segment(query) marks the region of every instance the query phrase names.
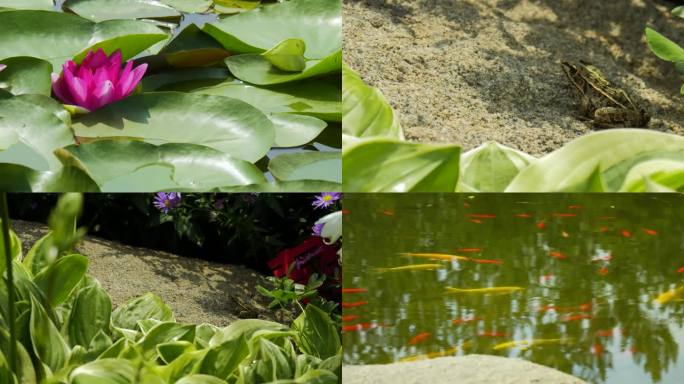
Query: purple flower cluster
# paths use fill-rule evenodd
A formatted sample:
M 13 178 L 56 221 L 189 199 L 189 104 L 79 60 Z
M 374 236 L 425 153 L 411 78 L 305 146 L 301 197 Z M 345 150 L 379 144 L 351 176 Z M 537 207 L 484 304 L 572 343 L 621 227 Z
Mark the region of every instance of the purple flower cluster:
M 155 196 L 153 204 L 158 209 L 164 213 L 168 213 L 170 209 L 174 208 L 180 205 L 181 201 L 181 192 L 172 192 L 168 193 L 164 192 L 158 192 Z
M 316 208 L 326 208 L 332 205 L 341 198 L 341 193 L 337 192 L 324 192 L 317 196 L 312 204 Z

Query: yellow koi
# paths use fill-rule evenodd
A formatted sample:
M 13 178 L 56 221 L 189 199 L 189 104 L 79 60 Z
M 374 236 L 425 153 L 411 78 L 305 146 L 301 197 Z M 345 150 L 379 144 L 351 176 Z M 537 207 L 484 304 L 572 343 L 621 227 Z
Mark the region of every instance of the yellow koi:
M 457 348 L 450 348 L 443 351 L 433 352 L 425 354 L 413 356 L 406 357 L 399 360 L 401 362 L 410 362 L 414 361 L 431 359 L 439 357 L 449 356 L 453 355 L 457 352 Z
M 510 286 L 508 287 L 494 287 L 480 288 L 466 289 L 462 288 L 446 287 L 446 293 L 451 293 L 474 294 L 507 294 L 512 293 L 518 291 L 524 290 L 524 287 Z
M 438 264 L 416 264 L 410 265 L 395 267 L 385 268 L 376 268 L 375 271 L 379 273 L 386 272 L 408 271 L 417 270 L 431 270 L 443 268 L 445 266 Z
M 525 340 L 521 340 L 506 342 L 498 344 L 493 347 L 494 350 L 501 350 L 513 348 L 520 347 L 521 350 L 526 350 L 532 347 L 543 345 L 556 344 L 565 344 L 573 342 L 575 340 L 572 338 L 558 338 L 554 339 L 541 339 Z
M 684 293 L 684 285 L 681 286 L 662 293 L 658 295 L 655 299 L 656 302 L 661 305 L 677 299 Z
M 410 257 L 416 257 L 434 259 L 438 260 L 455 261 L 465 261 L 470 259 L 464 256 L 447 254 L 437 253 L 400 253 L 401 256 Z

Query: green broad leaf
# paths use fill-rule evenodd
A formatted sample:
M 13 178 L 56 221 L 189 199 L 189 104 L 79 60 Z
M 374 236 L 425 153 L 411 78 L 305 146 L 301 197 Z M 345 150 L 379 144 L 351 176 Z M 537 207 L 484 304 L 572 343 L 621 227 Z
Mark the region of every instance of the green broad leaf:
M 57 306 L 65 301 L 84 276 L 87 270 L 88 264 L 88 260 L 85 256 L 74 254 L 59 258 L 58 260 L 39 273 L 34 278 L 35 284 L 45 293 L 50 305 Z
M 278 180 L 283 181 L 310 180 L 318 180 L 338 183 L 342 182 L 342 161 L 340 152 L 311 152 L 287 153 L 279 155 L 272 159 L 269 164 L 269 170 Z
M 255 8 L 261 4 L 261 0 L 213 0 L 214 6 L 213 8 L 215 12 L 226 14 L 232 14 L 239 13 L 251 10 Z
M 292 72 L 300 72 L 306 68 L 306 61 L 304 54 L 306 47 L 305 42 L 300 39 L 286 39 L 277 44 L 276 46 L 261 54 L 266 59 L 276 68 L 283 71 Z
M 206 355 L 210 353 L 210 350 L 202 349 L 204 350 L 186 352 L 177 357 L 167 365 L 162 368 L 161 376 L 170 383 L 174 383 L 183 377 L 190 375 L 197 374 Z
M 379 89 L 369 86 L 353 71 L 347 65 L 343 65 L 342 76 L 342 87 L 343 91 L 342 98 L 343 133 L 355 137 L 373 137 L 378 136 L 403 140 L 403 133 L 400 127 L 398 116 Z
M 295 379 L 287 380 L 279 380 L 273 383 L 275 384 L 336 384 L 340 382 L 340 378 L 332 372 L 324 369 L 311 369 L 301 376 L 300 376 Z
M 144 21 L 126 20 L 113 20 L 97 23 L 72 14 L 56 12 L 19 10 L 0 12 L 0 22 L 3 37 L 0 41 L 0 59 L 19 56 L 31 56 L 49 61 L 55 70 L 59 70 L 65 61 L 72 58 L 82 59 L 90 48 L 101 47 L 108 53 L 120 48 L 124 59 L 131 58 L 157 42 L 167 38 L 167 34 L 160 29 Z
M 69 358 L 70 349 L 55 325 L 45 312 L 44 308 L 33 299 L 31 300 L 30 334 L 34 352 L 37 357 L 54 372 L 64 367 Z
M 292 328 L 298 332 L 297 341 L 297 346 L 306 353 L 322 359 L 326 359 L 337 355 L 341 347 L 341 343 L 337 329 L 329 315 L 314 305 L 308 304 L 304 312 L 293 322 Z
M 94 361 L 81 366 L 74 369 L 69 376 L 69 384 L 131 384 L 138 383 L 138 370 L 135 362 L 120 358 L 106 358 Z
M 343 190 L 352 192 L 455 192 L 458 183 L 459 173 L 460 147 L 456 145 L 426 144 L 411 143 L 385 139 L 368 139 L 346 147 L 343 151 Z
M 630 169 L 619 191 L 630 192 L 676 192 L 684 190 L 684 154 L 678 159 L 672 157 L 649 160 L 641 162 Z
M 97 334 L 102 331 L 108 332 L 109 328 L 112 308 L 112 303 L 110 298 L 106 291 L 98 284 L 96 284 L 83 288 L 78 292 L 73 304 L 68 321 L 68 338 L 71 345 L 77 345 L 88 346 Z
M 155 0 L 66 0 L 63 5 L 64 8 L 80 16 L 97 22 L 106 20 L 121 19 L 162 18 L 167 18 L 180 17 L 180 12 L 174 8 L 159 1 Z
M 21 241 L 14 231 L 10 230 L 10 245 L 11 259 L 14 260 L 20 259 L 22 254 Z M 0 254 L 2 254 L 2 257 L 0 261 L 0 276 L 2 276 L 6 270 L 6 260 L 4 254 L 5 241 L 4 237 L 0 233 Z M 0 225 L 2 224 L 2 220 L 0 220 Z
M 338 122 L 342 120 L 341 107 L 341 91 L 338 82 L 315 80 L 306 80 L 299 82 L 262 87 L 251 85 L 230 79 L 222 83 L 212 86 L 195 89 L 194 93 L 232 97 L 248 103 L 266 113 L 289 113 L 312 116 L 328 121 Z
M 25 10 L 41 10 L 50 11 L 54 10 L 54 5 L 53 0 L 0 0 L 0 8 L 12 9 Z
M 269 183 L 239 187 L 224 187 L 218 188 L 219 191 L 224 192 L 231 192 L 235 193 L 246 192 L 275 193 L 302 192 L 313 192 L 317 193 L 323 191 L 337 192 L 342 191 L 342 185 L 339 183 L 315 180 L 298 180 L 296 181 L 277 181 Z
M 520 151 L 502 145 L 495 142 L 488 142 L 479 147 L 464 153 L 461 157 L 460 167 L 461 171 L 459 182 L 459 190 L 463 192 L 502 192 L 510 183 L 520 171 L 537 159 Z
M 172 7 L 181 12 L 190 13 L 204 13 L 209 9 L 212 4 L 212 0 L 160 0 L 161 3 L 168 5 Z
M 315 117 L 302 115 L 283 113 L 278 113 L 268 116 L 274 125 L 275 131 L 275 141 L 274 145 L 277 147 L 297 147 L 308 143 L 314 140 L 327 126 L 326 122 Z
M 51 153 L 56 149 L 73 143 L 74 139 L 71 131 L 65 122 L 59 119 L 52 111 L 36 104 L 32 103 L 27 98 L 14 97 L 7 99 L 0 99 L 0 148 L 0 163 L 10 163 L 24 166 L 40 171 L 56 170 L 60 167 L 59 160 Z M 31 96 L 35 97 L 46 97 L 44 96 Z
M 574 140 L 563 147 L 539 159 L 520 172 L 507 188 L 506 192 L 555 192 L 584 190 L 589 180 L 596 177 L 594 174 L 598 166 L 607 192 L 620 191 L 630 170 L 642 162 L 656 160 L 681 160 L 684 155 L 684 137 L 650 130 L 629 128 L 631 129 L 614 129 L 592 133 Z
M 71 167 L 66 167 L 56 171 L 37 171 L 27 167 L 11 164 L 0 164 L 0 172 L 3 176 L 0 180 L 0 190 L 11 192 L 67 192 L 71 191 L 92 192 L 98 192 L 100 191 L 96 183 L 86 174 L 82 170 Z
M 684 18 L 684 6 L 678 6 L 671 10 L 672 15 L 682 18 Z
M 38 384 L 35 371 L 31 357 L 22 343 L 17 341 L 16 345 L 17 357 L 17 370 L 15 373 L 19 380 L 18 383 L 25 384 Z M 0 353 L 6 358 L 5 353 L 8 353 L 10 344 L 9 339 L 10 341 L 9 332 L 4 327 L 0 327 L 0 350 L 5 351 Z
M 322 59 L 314 59 L 306 61 L 305 68 L 298 72 L 283 71 L 273 67 L 271 63 L 264 57 L 258 54 L 244 54 L 228 57 L 225 62 L 232 74 L 237 78 L 246 82 L 258 85 L 268 85 L 285 83 L 341 72 L 342 52 L 343 51 L 339 50 Z
M 257 184 L 267 181 L 262 172 L 253 164 L 232 157 L 209 147 L 189 144 L 166 144 L 159 146 L 137 141 L 123 141 L 103 140 L 77 146 L 67 146 L 56 153 L 67 166 L 82 170 L 97 183 L 103 191 L 117 191 L 126 192 L 137 191 L 144 192 L 152 190 L 205 190 L 232 185 L 235 186 Z
M 226 381 L 217 378 L 213 376 L 200 374 L 193 374 L 184 377 L 174 383 L 177 384 L 225 384 Z
M 30 57 L 12 57 L 0 61 L 0 64 L 6 65 L 6 68 L 0 72 L 0 88 L 10 92 L 15 95 L 26 94 L 38 94 L 50 96 L 51 92 L 51 81 L 52 65 L 48 62 L 41 59 Z
M 217 377 L 226 378 L 236 370 L 239 366 L 249 355 L 249 349 L 245 338 L 237 337 L 216 344 L 208 348 L 200 363 L 199 369 L 197 373 L 207 374 Z M 182 357 L 173 362 L 175 364 Z
M 151 329 L 137 344 L 142 348 L 143 357 L 148 360 L 152 360 L 158 356 L 156 348 L 158 344 L 163 343 L 177 341 L 185 341 L 190 342 L 194 340 L 195 334 L 195 325 L 184 325 L 173 322 L 163 322 Z
M 288 328 L 282 324 L 266 320 L 256 319 L 245 319 L 241 320 L 238 320 L 226 327 L 218 331 L 212 338 L 209 343 L 210 347 L 217 346 L 229 341 L 242 339 L 249 341 L 256 332 L 261 331 L 288 331 Z
M 167 322 L 173 322 L 175 319 L 172 310 L 163 302 L 161 298 L 152 293 L 148 293 L 126 303 L 115 310 L 112 314 L 112 324 L 117 327 L 132 330 L 136 329 L 137 321 L 145 319 L 154 319 Z
M 159 52 L 165 59 L 168 64 L 174 67 L 184 68 L 193 67 L 198 67 L 212 65 L 220 62 L 231 54 L 226 50 L 215 40 L 204 32 L 196 24 L 191 24 L 186 27 L 171 41 Z
M 678 191 L 664 186 L 655 181 L 650 178 L 645 178 L 644 180 L 645 188 L 645 192 L 650 193 L 675 193 Z
M 649 47 L 655 55 L 664 60 L 672 62 L 684 62 L 684 50 L 679 45 L 652 29 L 647 27 L 645 30 L 646 38 Z
M 170 70 L 153 74 L 143 77 L 142 82 L 142 92 L 167 91 L 178 91 L 185 92 L 197 90 L 201 88 L 209 87 L 220 84 L 235 81 L 230 74 L 227 68 L 190 68 Z M 215 95 L 233 97 L 227 94 L 223 95 L 217 93 Z
M 118 137 L 145 141 L 156 145 L 168 143 L 187 143 L 207 146 L 239 159 L 255 162 L 264 156 L 273 144 L 275 136 L 273 125 L 261 111 L 242 101 L 225 97 L 173 92 L 159 92 L 134 95 L 105 107 L 76 120 L 72 126 L 77 136 L 84 141 Z
M 171 341 L 157 344 L 156 347 L 157 353 L 164 363 L 169 364 L 177 358 L 183 354 L 187 352 L 191 352 L 195 351 L 195 347 L 192 342 L 184 341 Z
M 310 59 L 322 59 L 342 49 L 341 8 L 341 2 L 337 0 L 291 0 L 263 7 L 256 10 L 225 18 L 215 23 L 209 23 L 204 26 L 204 30 L 222 44 L 227 50 L 240 53 L 260 53 L 274 47 L 284 39 L 300 39 L 304 41 L 306 46 L 305 56 Z
M 293 378 L 294 374 L 294 362 L 289 357 L 287 352 L 279 346 L 265 338 L 258 339 L 258 351 L 252 360 L 255 362 L 255 374 L 258 378 L 258 382 L 275 382 L 279 379 Z

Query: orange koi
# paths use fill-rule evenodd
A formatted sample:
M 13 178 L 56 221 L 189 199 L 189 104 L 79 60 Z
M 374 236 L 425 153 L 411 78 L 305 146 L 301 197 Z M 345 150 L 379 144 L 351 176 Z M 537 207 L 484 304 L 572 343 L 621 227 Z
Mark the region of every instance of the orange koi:
M 553 216 L 558 217 L 575 217 L 578 215 L 575 213 L 553 213 Z
M 648 235 L 652 236 L 656 236 L 658 234 L 657 231 L 651 229 L 643 228 L 642 227 L 643 232 Z
M 504 263 L 503 262 L 502 260 L 484 259 L 471 259 L 472 262 L 483 264 L 495 264 L 499 265 Z
M 684 266 L 682 267 L 680 267 L 679 270 L 678 268 L 676 272 L 680 273 L 684 273 Z
M 463 324 L 476 321 L 482 320 L 482 318 L 478 317 L 473 317 L 469 318 L 462 318 L 451 320 L 452 324 L 457 325 Z
M 388 210 L 381 212 L 384 214 L 382 215 L 389 216 L 393 216 L 395 215 L 394 211 Z
M 590 302 L 586 303 L 584 303 L 579 305 L 578 307 L 580 311 L 582 311 L 586 312 L 590 311 L 592 307 L 592 303 Z
M 505 332 L 489 331 L 481 331 L 483 332 L 479 332 L 477 335 L 481 337 L 506 337 L 510 334 Z
M 609 272 L 607 268 L 605 267 L 601 267 L 598 271 L 598 273 L 602 276 L 606 276 Z
M 573 311 L 587 312 L 591 310 L 591 303 L 585 303 L 575 307 L 571 306 L 564 307 L 562 306 L 546 305 L 541 307 L 536 311 L 541 312 L 551 311 L 560 312 L 575 312 Z
M 363 306 L 368 304 L 368 301 L 359 301 L 355 302 L 342 302 L 342 307 L 345 308 L 353 308 Z
M 347 322 L 352 321 L 359 318 L 359 315 L 346 315 L 341 317 L 343 322 Z
M 467 220 L 473 223 L 481 224 L 482 222 L 481 220 L 475 219 L 470 219 L 472 220 Z
M 461 248 L 457 250 L 457 252 L 466 253 L 482 252 L 482 248 Z
M 609 231 L 611 229 L 607 228 L 609 227 L 603 226 L 601 227 L 600 227 L 598 231 L 601 233 L 604 233 Z
M 427 332 L 422 332 L 410 339 L 408 343 L 410 345 L 415 345 L 426 340 L 430 338 L 431 334 Z
M 342 331 L 345 332 L 359 331 L 366 330 L 374 329 L 379 327 L 380 326 L 376 324 L 366 323 L 358 323 L 360 324 L 346 325 L 342 326 Z
M 586 319 L 592 319 L 593 317 L 592 315 L 588 314 L 575 314 L 577 315 L 572 315 L 566 316 L 560 321 L 567 322 L 576 321 Z
M 592 346 L 591 351 L 594 354 L 601 354 L 604 352 L 605 348 L 599 343 L 596 343 Z
M 632 236 L 631 232 L 625 229 L 622 229 L 621 232 L 622 236 L 626 238 L 628 238 Z
M 560 252 L 556 251 L 551 251 L 548 255 L 554 258 L 562 260 L 567 258 L 568 257 L 564 254 Z
M 569 204 L 568 209 L 579 209 L 582 207 L 579 205 L 570 205 Z
M 595 332 L 595 335 L 599 337 L 612 337 L 613 335 L 613 329 L 608 329 L 604 330 L 599 330 Z
M 466 217 L 477 218 L 477 219 L 496 218 L 496 214 L 466 214 Z
M 361 288 L 342 288 L 342 293 L 354 294 L 355 293 L 364 293 L 368 292 L 367 289 Z
M 519 214 L 515 214 L 515 217 L 524 218 L 529 218 L 533 217 L 529 214 L 525 213 L 521 213 Z
M 544 227 L 546 226 L 544 221 L 543 220 L 541 221 L 536 224 L 537 228 L 542 229 L 546 228 Z

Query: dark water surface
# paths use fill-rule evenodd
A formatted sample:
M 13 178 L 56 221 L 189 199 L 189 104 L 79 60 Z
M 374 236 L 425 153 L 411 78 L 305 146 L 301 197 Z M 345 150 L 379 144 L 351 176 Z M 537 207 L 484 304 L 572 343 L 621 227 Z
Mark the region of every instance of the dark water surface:
M 548 195 L 482 194 L 474 196 L 450 194 L 349 194 L 345 196 L 344 247 L 344 288 L 359 288 L 361 292 L 345 292 L 344 360 L 346 364 L 368 364 L 474 353 L 518 357 L 564 371 L 593 383 L 684 383 L 684 358 L 679 348 L 684 344 L 684 289 L 660 296 L 664 292 L 684 285 L 684 198 L 676 195 Z M 401 255 L 401 253 L 441 253 L 468 257 L 458 260 Z M 447 287 L 466 289 L 505 287 L 501 292 L 446 292 Z M 391 270 L 381 269 L 434 263 L 417 270 Z

